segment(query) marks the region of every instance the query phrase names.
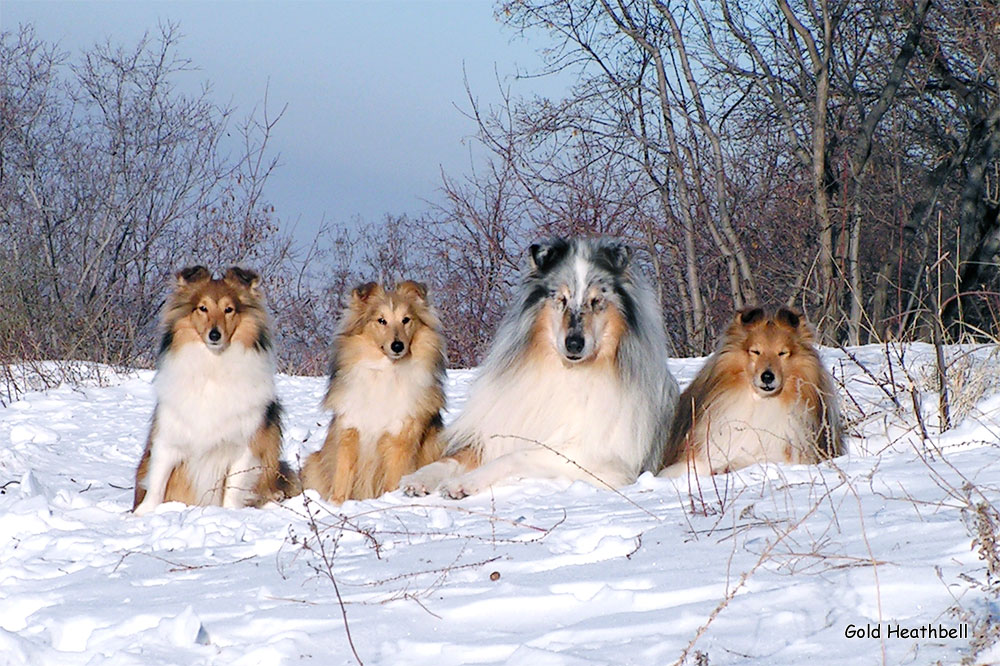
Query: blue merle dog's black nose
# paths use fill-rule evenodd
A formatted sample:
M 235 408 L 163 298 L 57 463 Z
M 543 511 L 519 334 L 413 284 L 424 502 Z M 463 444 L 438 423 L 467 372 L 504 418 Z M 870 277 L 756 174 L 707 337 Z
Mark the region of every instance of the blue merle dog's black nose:
M 568 335 L 565 340 L 565 345 L 568 352 L 575 355 L 580 353 L 584 347 L 584 338 L 579 335 Z
M 399 354 L 404 350 L 405 346 L 403 342 L 398 340 L 395 340 L 391 343 L 390 348 L 393 353 Z
M 218 342 L 222 337 L 221 333 L 217 328 L 213 327 L 209 332 L 208 336 L 211 342 Z

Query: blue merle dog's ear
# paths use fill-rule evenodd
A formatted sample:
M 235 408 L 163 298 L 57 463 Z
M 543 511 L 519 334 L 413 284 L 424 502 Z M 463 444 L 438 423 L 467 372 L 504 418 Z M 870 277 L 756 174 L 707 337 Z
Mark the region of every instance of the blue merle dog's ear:
M 175 273 L 176 283 L 178 287 L 180 287 L 210 279 L 211 275 L 207 268 L 199 265 L 183 268 Z
M 628 245 L 621 243 L 614 242 L 601 245 L 597 252 L 597 257 L 599 262 L 604 264 L 607 269 L 613 273 L 619 274 L 625 271 L 631 259 L 632 251 Z
M 547 272 L 561 260 L 568 250 L 568 242 L 564 239 L 559 238 L 547 243 L 540 243 L 532 244 L 529 249 L 530 259 L 532 268 L 537 271 L 543 273 Z

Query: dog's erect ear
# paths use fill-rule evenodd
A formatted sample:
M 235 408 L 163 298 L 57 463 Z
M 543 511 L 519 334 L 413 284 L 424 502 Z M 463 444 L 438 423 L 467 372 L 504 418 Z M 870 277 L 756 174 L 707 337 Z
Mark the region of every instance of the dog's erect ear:
M 597 257 L 599 262 L 605 264 L 607 269 L 614 273 L 620 274 L 626 269 L 631 259 L 632 251 L 630 247 L 622 243 L 612 242 L 600 246 L 597 252 Z
M 752 306 L 742 310 L 737 313 L 736 318 L 737 322 L 745 326 L 751 325 L 760 320 L 764 317 L 764 309 L 758 306 Z
M 547 243 L 538 243 L 530 245 L 529 252 L 532 268 L 540 272 L 546 272 L 559 262 L 566 253 L 569 246 L 567 240 L 559 238 Z
M 787 325 L 788 326 L 793 329 L 797 329 L 803 321 L 803 317 L 801 313 L 794 309 L 789 307 L 780 307 L 776 314 L 776 320 Z
M 237 288 L 243 288 L 247 289 L 255 296 L 259 296 L 258 288 L 260 281 L 259 275 L 254 271 L 236 266 L 233 266 L 227 270 L 223 278 L 224 281 Z
M 395 291 L 405 296 L 410 297 L 425 302 L 427 301 L 428 288 L 424 283 L 411 280 L 406 280 L 396 285 Z
M 210 279 L 211 275 L 207 268 L 200 265 L 187 267 L 180 270 L 175 273 L 176 282 L 178 287 L 186 286 L 186 285 Z
M 227 270 L 224 276 L 225 281 L 242 285 L 248 288 L 255 288 L 259 283 L 260 279 L 258 274 L 251 270 L 242 268 L 238 266 L 233 266 Z
M 381 295 L 385 293 L 381 285 L 375 282 L 369 282 L 358 286 L 352 292 L 351 296 L 353 302 L 358 303 L 365 302 L 374 295 Z

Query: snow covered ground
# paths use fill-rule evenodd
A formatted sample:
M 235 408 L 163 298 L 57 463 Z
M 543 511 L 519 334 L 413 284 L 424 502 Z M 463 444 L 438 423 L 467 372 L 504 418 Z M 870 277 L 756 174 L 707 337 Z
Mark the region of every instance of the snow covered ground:
M 256 511 L 165 505 L 145 519 L 130 516 L 132 476 L 153 407 L 149 371 L 125 373 L 99 385 L 32 392 L 0 412 L 0 664 L 355 664 L 345 625 L 364 664 L 670 664 L 684 658 L 688 664 L 955 664 L 972 654 L 975 630 L 999 614 L 996 579 L 988 579 L 976 538 L 977 505 L 1000 507 L 1000 353 L 993 347 L 948 349 L 950 405 L 956 426 L 940 434 L 933 349 L 913 344 L 901 350 L 874 346 L 823 353 L 838 380 L 850 435 L 850 456 L 818 467 L 757 467 L 703 481 L 700 488 L 646 475 L 620 493 L 568 482 L 526 481 L 458 502 L 391 495 L 337 507 L 304 497 Z M 286 410 L 286 456 L 293 461 L 319 447 L 328 419 L 318 408 L 325 380 L 282 376 L 277 386 Z M 969 637 L 904 638 L 890 631 L 928 626 L 967 632 Z M 451 413 L 461 405 L 472 373 L 458 370 L 448 377 Z M 682 385 L 690 381 L 700 361 L 688 358 L 671 364 Z M 879 627 L 882 638 L 847 636 L 851 627 Z M 972 664 L 1000 660 L 996 646 L 981 652 Z M 983 527 L 996 509 L 983 508 L 977 518 Z

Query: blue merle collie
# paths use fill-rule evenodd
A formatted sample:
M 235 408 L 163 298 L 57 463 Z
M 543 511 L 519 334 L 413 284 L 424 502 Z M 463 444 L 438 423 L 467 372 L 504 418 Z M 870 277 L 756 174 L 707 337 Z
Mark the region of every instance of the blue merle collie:
M 586 481 L 598 486 L 618 488 L 633 482 L 641 471 L 656 469 L 673 413 L 679 387 L 667 368 L 667 341 L 655 292 L 636 267 L 628 247 L 614 240 L 571 238 L 533 245 L 512 305 L 499 326 L 495 339 L 462 412 L 443 434 L 447 443 L 445 457 L 403 478 L 401 485 L 409 495 L 423 495 L 435 490 L 455 499 L 483 491 L 498 482 L 527 477 L 557 477 Z
M 136 515 L 146 514 L 164 501 L 243 508 L 298 493 L 298 478 L 279 457 L 282 443 L 280 413 L 274 382 L 275 370 L 268 333 L 268 322 L 257 273 L 234 266 L 216 280 L 204 266 L 193 266 L 177 272 L 175 287 L 162 313 L 163 334 L 154 382 L 156 405 L 147 443 L 137 468 L 133 510 Z

